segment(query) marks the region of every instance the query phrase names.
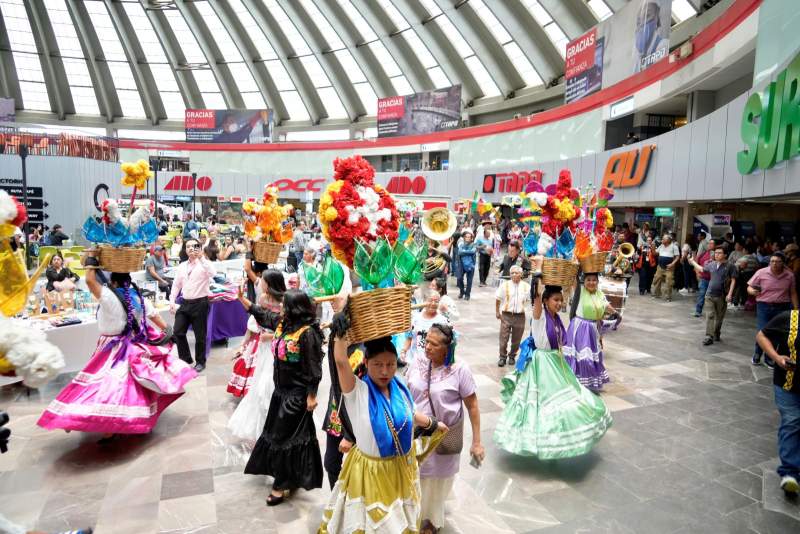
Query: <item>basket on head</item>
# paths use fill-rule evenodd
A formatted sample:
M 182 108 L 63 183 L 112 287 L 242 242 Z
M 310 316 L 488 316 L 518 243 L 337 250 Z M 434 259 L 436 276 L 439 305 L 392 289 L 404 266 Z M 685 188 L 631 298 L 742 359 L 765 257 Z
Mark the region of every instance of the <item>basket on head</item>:
M 100 245 L 99 250 L 99 262 L 102 269 L 106 271 L 117 273 L 130 273 L 142 270 L 146 249 L 139 247 L 113 247 Z
M 575 283 L 579 265 L 575 262 L 569 260 L 558 258 L 545 258 L 542 267 L 542 280 L 545 285 L 550 285 L 559 286 L 566 289 Z
M 581 270 L 585 273 L 600 273 L 604 272 L 608 252 L 596 252 L 589 255 L 584 258 L 580 259 Z
M 382 288 L 357 293 L 350 296 L 349 304 L 351 324 L 348 335 L 351 344 L 360 343 L 410 330 L 411 326 L 411 311 L 410 304 L 414 286 L 399 286 L 398 287 Z
M 274 264 L 277 262 L 279 255 L 283 248 L 281 243 L 260 240 L 254 242 L 252 247 L 253 257 L 255 261 L 268 264 Z

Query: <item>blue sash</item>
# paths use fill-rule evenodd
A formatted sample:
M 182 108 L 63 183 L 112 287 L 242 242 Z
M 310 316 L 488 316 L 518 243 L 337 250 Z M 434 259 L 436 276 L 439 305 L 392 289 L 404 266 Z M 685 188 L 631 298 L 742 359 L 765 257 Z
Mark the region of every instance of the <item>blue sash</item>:
M 412 398 L 407 386 L 395 377 L 389 384 L 390 399 L 386 398 L 367 375 L 363 379 L 369 388 L 369 411 L 371 426 L 382 458 L 397 456 L 398 454 L 392 432 L 387 422 L 386 413 L 390 414 L 393 426 L 398 436 L 403 455 L 407 454 L 411 448 L 413 433 L 413 412 L 409 412 L 409 406 L 413 406 Z

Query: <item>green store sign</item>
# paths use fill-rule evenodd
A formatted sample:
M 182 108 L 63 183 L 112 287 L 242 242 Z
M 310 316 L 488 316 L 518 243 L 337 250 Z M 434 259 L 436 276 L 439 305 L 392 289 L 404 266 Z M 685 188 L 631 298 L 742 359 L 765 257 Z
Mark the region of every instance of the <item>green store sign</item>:
M 740 173 L 748 174 L 754 171 L 756 167 L 763 169 L 770 169 L 777 163 L 788 160 L 800 153 L 800 53 L 792 61 L 786 69 L 780 73 L 775 81 L 771 82 L 763 93 L 753 93 L 748 99 L 743 112 L 741 127 L 741 137 L 747 148 L 737 154 L 737 165 Z

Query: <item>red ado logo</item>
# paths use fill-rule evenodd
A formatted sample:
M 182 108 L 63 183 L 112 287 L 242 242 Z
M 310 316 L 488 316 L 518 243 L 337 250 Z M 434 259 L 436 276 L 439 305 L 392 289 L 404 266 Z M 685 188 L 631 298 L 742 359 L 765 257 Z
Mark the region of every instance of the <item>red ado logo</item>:
M 192 175 L 175 175 L 167 183 L 164 188 L 165 191 L 189 191 L 194 189 L 193 179 Z M 197 177 L 196 185 L 196 189 L 200 191 L 206 191 L 210 189 L 212 185 L 212 179 L 207 176 Z
M 322 188 L 322 184 L 326 181 L 325 178 L 320 178 L 314 179 L 310 178 L 306 178 L 294 180 L 286 178 L 282 178 L 271 183 L 281 191 L 288 191 L 303 192 L 307 191 L 314 192 L 321 192 Z
M 484 175 L 482 193 L 519 193 L 523 191 L 529 182 L 534 181 L 542 184 L 543 173 L 539 170 L 529 171 L 509 172 Z
M 407 194 L 411 193 L 416 194 L 423 194 L 426 188 L 426 179 L 422 176 L 417 176 L 412 179 L 407 176 L 392 176 L 387 185 L 387 192 L 394 194 Z

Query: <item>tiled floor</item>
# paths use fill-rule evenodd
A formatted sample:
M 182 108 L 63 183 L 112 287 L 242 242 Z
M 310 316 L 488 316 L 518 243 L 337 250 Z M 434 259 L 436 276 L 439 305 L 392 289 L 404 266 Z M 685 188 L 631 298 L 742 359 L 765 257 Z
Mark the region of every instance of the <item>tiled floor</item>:
M 481 470 L 472 469 L 464 456 L 448 511 L 446 532 L 637 533 L 800 533 L 800 504 L 786 500 L 777 486 L 776 414 L 768 369 L 749 365 L 755 323 L 752 313 L 730 312 L 723 327 L 723 342 L 702 347 L 703 319 L 689 318 L 689 299 L 678 296 L 671 304 L 636 295 L 630 298 L 621 329 L 606 336 L 606 361 L 612 380 L 602 395 L 614 413 L 614 426 L 590 454 L 576 459 L 546 462 L 508 455 L 493 446 L 492 435 L 501 407 L 498 382 L 505 371 L 496 367 L 497 331 L 490 288 L 476 288 L 471 303 L 459 303 L 463 319 L 457 324 L 461 337 L 459 357 L 469 361 L 478 382 L 486 460 Z M 228 350 L 216 347 L 206 372 L 189 386 L 189 393 L 167 410 L 152 435 L 133 437 L 102 447 L 95 443 L 99 436 L 45 431 L 34 426 L 40 412 L 70 377 L 63 376 L 40 393 L 26 394 L 15 388 L 0 390 L 0 406 L 11 412 L 13 436 L 10 452 L 0 456 L 0 510 L 12 520 L 50 532 L 95 524 L 98 534 L 286 532 L 314 532 L 329 489 L 297 493 L 284 506 L 266 508 L 267 479 L 242 475 L 249 448 L 231 436 L 224 426 L 236 403 L 224 390 L 231 364 Z M 327 378 L 319 394 L 327 399 Z

